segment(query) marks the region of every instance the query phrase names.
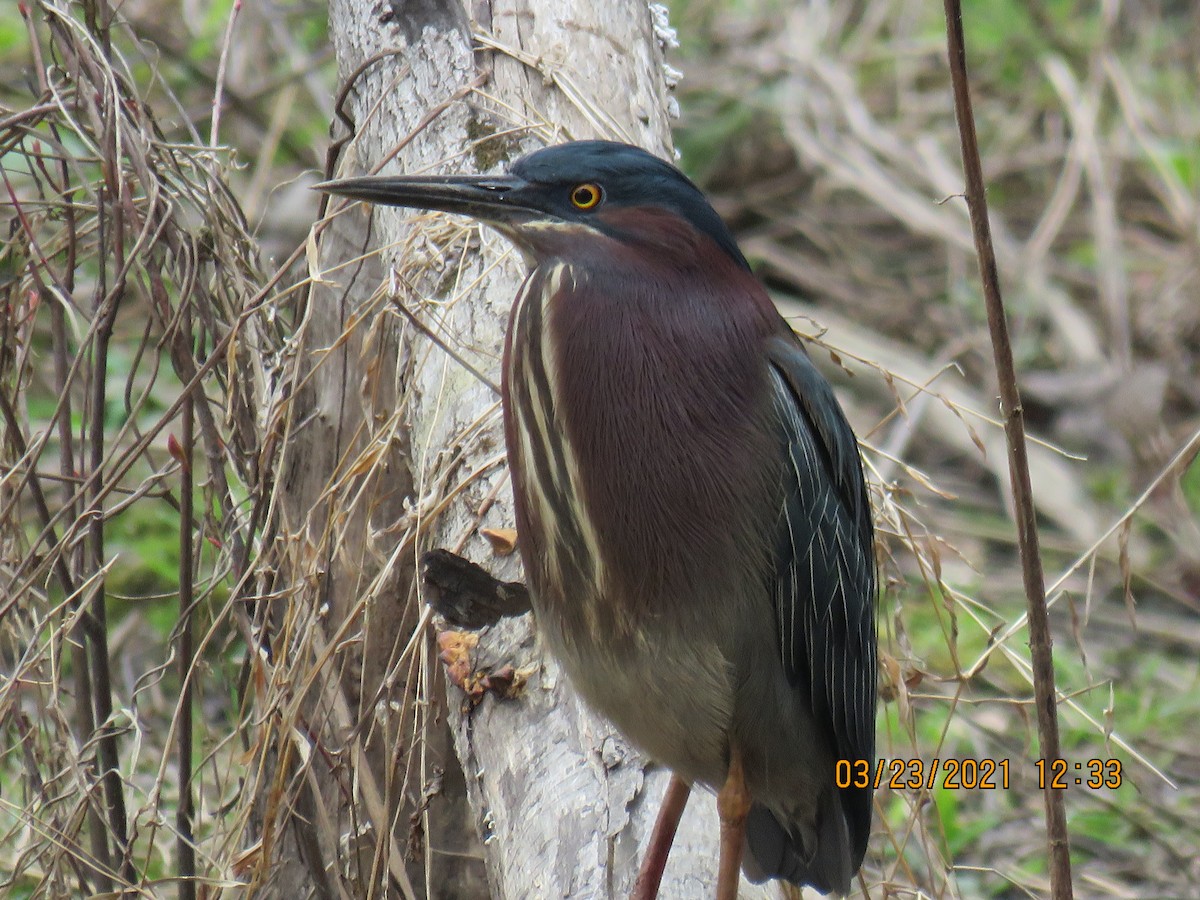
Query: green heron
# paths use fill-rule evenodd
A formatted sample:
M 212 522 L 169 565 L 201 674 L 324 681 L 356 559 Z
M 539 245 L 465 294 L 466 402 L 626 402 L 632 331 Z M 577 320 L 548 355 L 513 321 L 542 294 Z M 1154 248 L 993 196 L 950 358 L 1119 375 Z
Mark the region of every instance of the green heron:
M 856 439 L 830 387 L 752 273 L 730 232 L 699 189 L 675 167 L 634 146 L 587 140 L 550 147 L 521 158 L 505 175 L 353 178 L 318 185 L 322 191 L 376 203 L 469 215 L 494 227 L 521 249 L 531 269 L 510 314 L 503 358 L 503 411 L 518 536 L 538 629 L 577 691 L 648 755 L 670 767 L 674 775 L 638 882 L 637 895 L 652 897 L 691 783 L 716 789 L 722 828 L 717 898 L 733 898 L 740 866 L 753 881 L 777 878 L 845 894 L 864 857 L 873 812 L 871 787 L 838 787 L 838 763 L 873 760 L 876 701 L 875 566 L 872 517 Z

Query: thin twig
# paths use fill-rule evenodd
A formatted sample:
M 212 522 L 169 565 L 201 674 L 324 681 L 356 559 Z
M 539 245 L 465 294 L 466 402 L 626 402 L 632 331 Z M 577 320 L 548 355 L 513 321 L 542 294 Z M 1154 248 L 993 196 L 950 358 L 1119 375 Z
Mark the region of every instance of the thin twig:
M 101 496 L 104 487 L 103 470 L 105 459 L 105 420 L 108 350 L 123 285 L 119 281 L 110 295 L 106 288 L 107 269 L 102 264 L 95 292 L 96 300 L 94 315 L 100 324 L 94 332 L 92 369 L 88 471 L 93 486 L 95 510 L 89 530 L 90 569 L 99 576 L 90 599 L 83 600 L 97 626 L 88 632 L 93 689 L 94 719 L 97 730 L 97 752 L 111 834 L 121 874 L 130 885 L 137 882 L 128 843 L 127 819 L 123 785 L 120 774 L 117 734 L 112 722 L 113 713 L 111 671 L 108 649 L 104 547 L 105 520 Z M 112 226 L 100 234 L 101 260 L 106 250 L 112 250 L 118 271 L 123 268 L 123 219 L 120 203 L 106 190 L 102 190 L 98 208 L 107 199 L 111 204 Z M 119 184 L 116 174 L 109 174 L 108 183 Z
M 210 129 L 210 145 L 216 148 L 218 141 L 223 92 L 229 52 L 231 47 L 233 29 L 237 18 L 241 10 L 241 0 L 235 0 L 228 16 L 225 29 L 215 82 Z
M 194 392 L 186 393 L 181 413 L 179 544 L 179 614 L 177 664 L 180 687 L 178 740 L 177 749 L 179 788 L 179 799 L 176 811 L 177 848 L 180 900 L 195 900 L 196 858 L 194 840 L 194 809 L 192 757 L 193 743 L 191 668 L 193 664 L 193 534 L 194 526 L 193 503 L 194 475 Z M 190 335 L 191 316 L 185 312 L 182 328 L 183 335 Z
M 966 197 L 982 281 L 1005 426 L 1019 550 L 1029 614 L 1030 641 L 1041 758 L 1055 761 L 1061 757 L 1058 723 L 1052 641 L 1046 604 L 1045 589 L 1027 455 L 1023 414 L 988 218 L 984 182 L 970 95 L 960 0 L 944 0 L 949 60 L 966 182 Z M 1064 792 L 1048 785 L 1043 792 L 1052 896 L 1057 900 L 1069 900 L 1073 895 Z

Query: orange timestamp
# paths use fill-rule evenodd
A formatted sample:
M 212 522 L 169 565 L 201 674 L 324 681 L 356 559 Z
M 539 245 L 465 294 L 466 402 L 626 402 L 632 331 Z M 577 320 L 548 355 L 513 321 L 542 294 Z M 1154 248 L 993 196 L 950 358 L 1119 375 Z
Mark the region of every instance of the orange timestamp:
M 1071 786 L 1080 786 L 1096 789 L 1106 788 L 1115 789 L 1121 787 L 1123 779 L 1121 762 L 1116 759 L 1104 759 L 1094 758 L 1081 762 L 1070 763 L 1066 760 L 1059 758 L 1050 760 L 1038 759 L 1034 763 L 1038 773 L 1039 790 L 1048 788 L 1064 790 Z
M 930 760 L 914 759 L 878 759 L 873 762 L 862 759 L 853 760 L 839 759 L 835 766 L 835 784 L 840 789 L 873 787 L 877 789 L 884 786 L 894 790 L 921 789 L 931 790 L 939 785 L 946 790 L 986 790 L 1009 789 L 1009 759 L 983 759 L 935 758 Z
M 838 789 L 887 787 L 893 790 L 930 790 L 939 786 L 947 790 L 1005 790 L 1010 788 L 1010 759 L 935 758 L 930 760 L 914 759 L 838 760 L 835 766 L 835 782 Z M 1094 758 L 1076 764 L 1060 759 L 1034 761 L 1039 789 L 1066 789 L 1071 786 L 1115 789 L 1121 787 L 1124 779 L 1120 760 Z

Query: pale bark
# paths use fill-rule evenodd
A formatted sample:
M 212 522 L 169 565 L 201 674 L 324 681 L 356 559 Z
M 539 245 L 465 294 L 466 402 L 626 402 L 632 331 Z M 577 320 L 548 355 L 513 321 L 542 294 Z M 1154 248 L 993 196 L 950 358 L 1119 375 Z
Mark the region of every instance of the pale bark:
M 421 547 L 459 548 L 501 578 L 520 579 L 515 557 L 494 557 L 477 529 L 513 527 L 497 395 L 383 302 L 367 303 L 381 280 L 447 344 L 496 383 L 504 322 L 525 269 L 519 256 L 497 234 L 443 218 L 420 217 L 415 229 L 411 212 L 377 209 L 371 246 L 383 248 L 381 265 L 356 274 L 334 266 L 364 249 L 345 239 L 325 244 L 318 258 L 321 277 L 333 283 L 313 293 L 304 336 L 310 408 L 294 463 L 288 510 L 329 564 L 318 576 L 331 612 L 324 632 L 354 616 L 365 596 L 363 643 L 346 649 L 364 656 L 339 682 L 370 738 L 364 760 L 394 808 L 400 794 L 388 777 L 389 741 L 425 748 L 408 711 L 398 724 L 371 720 L 375 690 L 427 711 L 431 696 L 428 647 L 401 658 L 417 609 L 400 603 Z M 466 11 L 448 0 L 382 3 L 333 0 L 329 21 L 341 72 L 347 79 L 371 56 L 395 49 L 360 73 L 347 103 L 357 134 L 340 161 L 338 175 L 384 172 L 494 171 L 527 150 L 568 138 L 607 137 L 636 143 L 669 158 L 670 146 L 662 50 L 645 0 L 541 0 L 477 3 Z M 449 688 L 449 719 L 486 865 L 490 894 L 496 898 L 623 897 L 629 893 L 668 775 L 635 753 L 609 725 L 584 708 L 539 647 L 528 616 L 484 631 L 476 665 L 512 664 L 530 676 L 525 691 L 509 701 L 489 696 L 469 711 L 458 688 Z M 713 798 L 701 792 L 692 796 L 664 881 L 663 898 L 711 897 L 714 882 L 717 829 Z M 326 493 L 336 468 L 373 443 L 383 449 L 377 465 L 341 493 Z M 417 775 L 403 782 L 410 799 L 430 777 L 419 753 L 406 759 Z M 430 886 L 445 885 L 445 858 L 434 849 L 425 856 Z M 361 491 L 378 491 L 378 503 L 359 503 Z M 421 537 L 394 554 L 395 544 L 419 532 Z M 744 884 L 746 897 L 775 895 Z M 432 723 L 416 712 L 418 727 L 432 734 Z M 427 822 L 434 843 L 442 832 Z M 352 316 L 370 310 L 356 327 Z

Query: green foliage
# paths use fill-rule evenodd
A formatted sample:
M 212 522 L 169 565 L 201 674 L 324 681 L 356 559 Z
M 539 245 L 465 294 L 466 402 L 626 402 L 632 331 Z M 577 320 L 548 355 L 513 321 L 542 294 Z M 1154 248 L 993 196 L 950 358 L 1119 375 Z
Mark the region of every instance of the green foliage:
M 978 841 L 979 837 L 999 823 L 996 817 L 978 814 L 977 810 L 968 815 L 964 815 L 961 807 L 964 791 L 956 789 L 948 789 L 939 784 L 932 793 L 933 801 L 938 813 L 938 820 L 951 858 L 956 858 L 968 850 Z
M 179 516 L 177 511 L 165 502 L 153 504 L 135 504 L 126 512 L 110 520 L 106 549 L 118 557 L 107 582 L 112 593 L 129 597 L 173 594 L 178 590 L 179 574 Z
M 11 55 L 24 55 L 27 38 L 27 31 L 22 16 L 7 15 L 0 19 L 0 58 L 7 58 Z

